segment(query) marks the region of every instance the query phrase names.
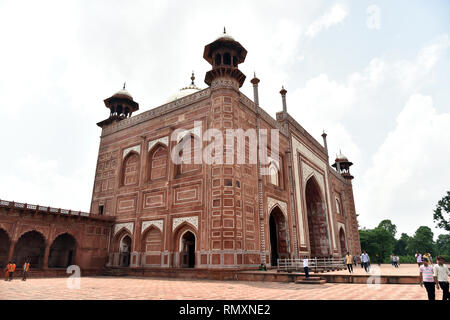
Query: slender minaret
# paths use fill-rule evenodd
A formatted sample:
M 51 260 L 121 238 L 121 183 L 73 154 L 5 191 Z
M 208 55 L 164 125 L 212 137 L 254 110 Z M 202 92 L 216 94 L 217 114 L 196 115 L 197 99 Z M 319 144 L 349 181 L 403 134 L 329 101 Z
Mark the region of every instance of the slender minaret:
M 324 146 L 324 147 L 328 154 L 327 139 L 327 135 L 324 130 L 322 135 Z
M 287 111 L 286 97 L 287 89 L 286 91 L 283 85 L 282 88 L 280 92 L 280 93 L 282 97 L 283 113 L 285 113 L 286 115 Z
M 261 81 L 256 77 L 256 73 L 254 73 L 254 77 L 251 81 L 252 85 L 253 83 L 254 102 L 257 107 L 259 107 L 259 100 L 258 87 L 258 83 Z

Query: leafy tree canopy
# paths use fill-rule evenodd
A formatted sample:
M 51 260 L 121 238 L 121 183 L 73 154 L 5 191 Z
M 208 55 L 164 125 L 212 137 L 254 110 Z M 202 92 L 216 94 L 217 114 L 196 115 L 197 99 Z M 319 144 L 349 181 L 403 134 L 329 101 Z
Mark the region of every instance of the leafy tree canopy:
M 437 225 L 437 227 L 444 229 L 447 231 L 450 231 L 450 191 L 447 191 L 447 195 L 442 198 L 438 203 L 435 210 L 434 209 L 433 220 Z

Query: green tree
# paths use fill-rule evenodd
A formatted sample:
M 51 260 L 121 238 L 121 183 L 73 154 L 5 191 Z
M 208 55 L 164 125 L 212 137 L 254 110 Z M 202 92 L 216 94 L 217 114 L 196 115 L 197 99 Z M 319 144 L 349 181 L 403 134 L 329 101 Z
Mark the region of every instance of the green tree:
M 412 253 L 408 253 L 407 246 L 410 240 L 410 235 L 409 237 L 406 233 L 402 233 L 400 238 L 397 240 L 396 241 L 394 247 L 394 252 L 399 255 L 401 256 L 405 256 L 409 254 L 414 254 Z
M 434 209 L 433 220 L 436 223 L 439 228 L 442 228 L 446 230 L 446 231 L 450 231 L 450 191 L 447 191 L 447 195 L 442 198 L 438 203 L 435 210 Z
M 366 250 L 370 257 L 373 262 L 378 253 L 382 259 L 386 260 L 393 251 L 394 249 L 394 243 L 395 239 L 392 234 L 392 228 L 384 228 L 385 224 L 374 229 L 363 229 L 359 231 L 360 235 L 361 249 Z
M 433 239 L 433 233 L 430 228 L 425 226 L 420 226 L 416 231 L 414 235 L 410 240 L 407 246 L 407 249 L 410 253 L 418 251 L 422 253 L 429 252 L 433 255 L 435 255 L 435 245 Z
M 380 222 L 377 228 L 386 230 L 389 234 L 391 234 L 394 239 L 397 231 L 397 229 L 396 225 L 391 222 L 392 221 L 387 219 Z
M 437 239 L 436 244 L 437 253 L 441 255 L 450 255 L 450 236 L 449 234 L 443 235 L 445 234 L 440 234 Z

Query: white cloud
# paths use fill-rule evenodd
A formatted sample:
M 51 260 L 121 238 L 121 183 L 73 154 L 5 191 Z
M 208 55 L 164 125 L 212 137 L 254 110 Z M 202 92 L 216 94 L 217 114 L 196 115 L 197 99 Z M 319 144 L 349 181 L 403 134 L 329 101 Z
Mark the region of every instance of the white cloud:
M 347 9 L 341 4 L 336 4 L 328 11 L 318 19 L 315 21 L 307 28 L 306 33 L 307 36 L 312 38 L 316 36 L 320 32 L 327 29 L 332 26 L 340 23 L 347 17 L 348 13 Z
M 432 211 L 439 199 L 449 190 L 450 170 L 448 163 L 450 156 L 450 113 L 437 113 L 431 97 L 418 94 L 414 94 L 408 100 L 396 120 L 396 128 L 387 135 L 386 139 L 373 156 L 370 167 L 362 178 L 361 191 L 359 195 L 361 198 L 359 211 L 361 223 L 374 225 L 383 219 L 393 219 L 394 223 L 401 223 L 403 230 L 413 233 L 419 225 L 427 225 L 433 228 L 431 221 Z

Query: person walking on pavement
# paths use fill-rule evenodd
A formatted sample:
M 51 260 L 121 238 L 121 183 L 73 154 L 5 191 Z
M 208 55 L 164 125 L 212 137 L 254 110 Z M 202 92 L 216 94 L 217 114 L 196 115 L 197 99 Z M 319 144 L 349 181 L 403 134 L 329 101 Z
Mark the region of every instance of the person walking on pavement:
M 26 277 L 27 278 L 30 267 L 30 264 L 28 260 L 24 263 L 23 268 L 23 276 L 22 281 L 26 281 Z
M 423 287 L 425 286 L 427 292 L 428 298 L 428 300 L 435 300 L 435 290 L 436 286 L 439 290 L 439 286 L 438 281 L 434 279 L 434 272 L 433 268 L 429 263 L 427 258 L 423 258 L 422 263 L 423 261 L 423 265 L 419 268 L 419 276 L 420 286 Z
M 443 293 L 442 300 L 447 301 L 445 300 L 450 300 L 449 287 L 449 283 L 448 278 L 450 274 L 449 268 L 445 263 L 444 265 L 445 260 L 443 257 L 439 256 L 435 259 L 437 259 L 437 263 L 434 267 L 434 276 L 435 280 L 439 285 Z
M 349 273 L 353 273 L 353 258 L 352 256 L 348 251 L 345 257 L 346 263 Z
M 420 267 L 422 263 L 422 257 L 421 253 L 417 252 L 416 251 L 415 258 L 416 256 L 416 261 L 418 265 L 418 267 Z
M 364 270 L 365 268 L 366 273 L 369 273 L 369 267 L 370 259 L 367 253 L 366 252 L 365 250 L 361 256 L 361 259 L 363 264 Z
M 13 276 L 16 268 L 16 264 L 13 262 L 9 264 L 8 265 L 8 272 L 9 276 L 8 281 L 12 281 L 13 280 Z

